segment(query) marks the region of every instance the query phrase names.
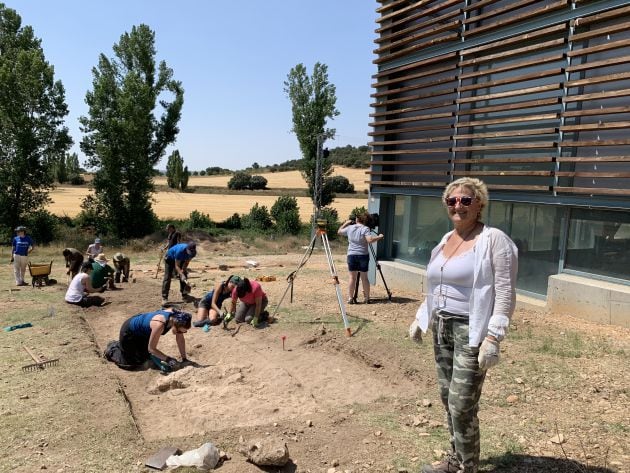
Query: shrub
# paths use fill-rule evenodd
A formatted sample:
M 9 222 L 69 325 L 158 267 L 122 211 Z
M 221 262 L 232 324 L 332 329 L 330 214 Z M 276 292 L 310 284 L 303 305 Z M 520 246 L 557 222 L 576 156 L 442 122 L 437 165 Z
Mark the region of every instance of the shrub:
M 268 183 L 267 179 L 262 176 L 258 175 L 255 175 L 251 177 L 249 188 L 253 190 L 259 190 L 266 189 L 267 183 Z
M 260 206 L 256 202 L 251 209 L 249 214 L 243 216 L 241 220 L 242 228 L 252 229 L 259 230 L 265 230 L 269 229 L 272 225 L 272 221 L 268 210 L 265 205 Z
M 346 177 L 342 176 L 334 176 L 326 178 L 329 182 L 329 184 L 333 193 L 355 193 L 354 185 L 350 183 L 350 182 Z
M 196 210 L 190 212 L 189 221 L 190 228 L 199 229 L 206 229 L 211 228 L 215 226 L 208 214 L 205 214 Z
M 49 243 L 55 239 L 57 235 L 57 231 L 59 222 L 57 218 L 46 210 L 38 210 L 31 213 L 25 218 L 25 224 L 28 229 L 28 232 L 37 244 Z
M 240 215 L 238 213 L 234 213 L 234 214 L 222 222 L 221 222 L 219 226 L 223 228 L 230 229 L 240 229 L 242 228 L 242 224 Z
M 276 228 L 280 234 L 287 234 L 296 235 L 300 233 L 301 229 L 301 225 L 299 213 L 297 209 L 285 211 L 276 221 Z
M 286 195 L 284 196 L 280 196 L 272 206 L 270 212 L 273 219 L 277 222 L 280 218 L 283 213 L 288 211 L 295 210 L 299 210 L 297 199 L 293 196 Z
M 204 176 L 206 175 L 206 171 L 204 170 L 202 170 L 198 172 L 199 177 L 200 176 Z
M 81 185 L 85 184 L 85 180 L 83 176 L 80 174 L 74 174 L 70 176 L 69 177 L 69 181 L 71 185 Z
M 251 188 L 250 187 L 252 176 L 249 174 L 241 171 L 237 171 L 233 176 L 228 183 L 228 188 L 234 190 L 239 190 Z

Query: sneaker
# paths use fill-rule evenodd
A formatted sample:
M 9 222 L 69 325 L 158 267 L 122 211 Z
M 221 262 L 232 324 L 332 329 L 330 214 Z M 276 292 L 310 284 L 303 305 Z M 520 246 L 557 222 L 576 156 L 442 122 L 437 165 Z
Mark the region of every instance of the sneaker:
M 446 455 L 442 461 L 434 463 L 430 465 L 424 465 L 421 469 L 421 473 L 461 473 L 465 470 L 460 469 L 459 462 L 453 453 Z
M 193 326 L 198 328 L 203 327 L 210 324 L 211 323 L 209 319 L 202 319 L 204 320 L 196 321 L 193 324 Z
M 347 304 L 351 305 L 356 304 L 356 303 L 355 299 L 351 298 L 347 300 Z

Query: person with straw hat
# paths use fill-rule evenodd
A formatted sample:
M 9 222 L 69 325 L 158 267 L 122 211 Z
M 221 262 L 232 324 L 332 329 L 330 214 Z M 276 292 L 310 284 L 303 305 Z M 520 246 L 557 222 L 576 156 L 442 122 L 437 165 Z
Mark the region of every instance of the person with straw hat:
M 108 260 L 104 253 L 99 253 L 92 264 L 93 270 L 91 276 L 91 280 L 92 286 L 96 289 L 107 286 L 110 289 L 116 289 L 113 278 L 114 273 L 114 269 L 107 264 Z

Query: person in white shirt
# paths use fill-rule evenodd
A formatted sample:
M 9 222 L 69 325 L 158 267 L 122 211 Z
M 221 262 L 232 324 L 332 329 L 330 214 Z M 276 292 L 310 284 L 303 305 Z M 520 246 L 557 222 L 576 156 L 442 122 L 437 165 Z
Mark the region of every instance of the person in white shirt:
M 90 293 L 102 292 L 106 289 L 104 286 L 98 289 L 93 288 L 90 278 L 90 274 L 93 270 L 92 265 L 89 261 L 83 263 L 81 267 L 81 272 L 76 275 L 71 281 L 69 285 L 65 296 L 65 300 L 67 303 L 77 305 L 84 308 L 92 306 L 100 306 L 104 303 L 104 299 L 99 296 L 89 296 Z
M 86 251 L 87 256 L 90 261 L 94 261 L 94 260 L 99 254 L 104 253 L 104 247 L 101 243 L 101 239 L 99 238 L 95 238 L 94 243 L 89 245 Z
M 499 362 L 499 344 L 505 336 L 515 306 L 516 294 L 515 287 L 518 263 L 518 249 L 506 234 L 481 222 L 481 212 L 488 202 L 487 186 L 481 181 L 473 178 L 461 178 L 449 184 L 443 194 L 444 203 L 454 227 L 433 250 L 427 269 L 428 293 L 410 328 L 409 335 L 414 341 L 421 341 L 421 335 L 431 324 L 440 397 L 446 410 L 452 450 L 439 464 L 422 466 L 421 473 L 455 472 L 460 473 L 477 473 L 480 454 L 479 424 L 477 415 L 480 396 L 487 369 Z

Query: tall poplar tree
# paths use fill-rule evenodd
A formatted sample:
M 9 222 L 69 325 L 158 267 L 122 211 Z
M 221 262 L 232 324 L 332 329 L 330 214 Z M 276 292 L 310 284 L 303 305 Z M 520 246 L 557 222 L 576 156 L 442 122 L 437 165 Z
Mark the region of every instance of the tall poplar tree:
M 292 116 L 293 126 L 291 131 L 296 134 L 302 154 L 301 172 L 309 187 L 310 196 L 313 195 L 316 173 L 316 165 L 318 136 L 323 140 L 334 137 L 335 129 L 326 128 L 327 120 L 339 115 L 339 111 L 336 108 L 336 87 L 328 81 L 327 65 L 317 62 L 314 66 L 312 75 L 309 76 L 306 67 L 300 63 L 291 69 L 284 84 L 284 90 L 292 105 Z M 328 160 L 322 160 L 322 183 L 325 177 L 332 173 L 332 163 Z M 332 194 L 325 191 L 320 205 L 324 206 L 332 202 Z
M 101 53 L 97 67 L 93 68 L 93 90 L 86 93 L 86 102 L 89 107 L 89 116 L 79 118 L 85 135 L 81 143 L 81 148 L 88 158 L 87 166 L 95 170 L 93 185 L 95 192 L 94 209 L 104 209 L 101 216 L 108 229 L 120 237 L 142 237 L 154 229 L 155 217 L 152 209 L 151 198 L 154 188 L 152 179 L 154 167 L 164 155 L 166 147 L 174 142 L 179 131 L 177 125 L 180 119 L 184 93 L 181 83 L 173 79 L 173 72 L 163 60 L 156 66 L 155 34 L 147 25 L 133 26 L 130 33 L 124 33 L 113 47 L 114 55 L 111 59 Z
M 22 26 L 22 20 L 17 12 L 0 3 L 0 189 L 0 231 L 6 235 L 28 215 L 42 209 L 49 200 L 48 193 L 53 183 L 52 165 L 71 147 L 72 141 L 63 121 L 68 112 L 62 82 L 54 80 L 54 68 L 46 61 L 40 39 L 36 38 L 31 26 Z

